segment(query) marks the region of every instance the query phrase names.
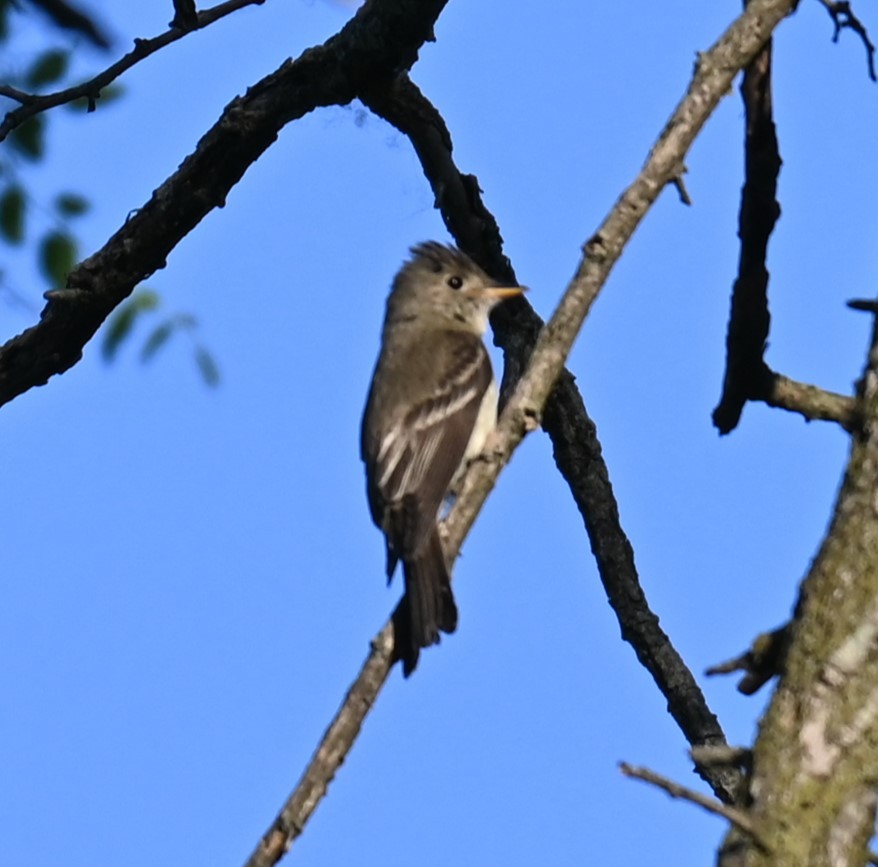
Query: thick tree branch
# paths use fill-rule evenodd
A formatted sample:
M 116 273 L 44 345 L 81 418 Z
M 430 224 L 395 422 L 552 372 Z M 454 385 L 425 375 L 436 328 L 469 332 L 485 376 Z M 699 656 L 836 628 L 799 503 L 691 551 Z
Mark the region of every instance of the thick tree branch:
M 808 421 L 818 420 L 835 422 L 850 432 L 857 425 L 857 406 L 855 398 L 826 390 L 810 384 L 799 382 L 774 371 L 759 358 L 749 372 L 746 387 L 747 401 L 764 403 L 772 407 L 783 409 L 800 415 Z M 724 416 L 722 420 L 728 420 L 732 416 Z M 720 406 L 714 414 L 715 419 Z
M 849 461 L 829 530 L 802 586 L 794 618 L 789 627 L 781 677 L 754 748 L 750 814 L 773 853 L 770 858 L 732 830 L 726 839 L 719 864 L 740 867 L 821 867 L 826 864 L 866 864 L 875 819 L 878 772 L 878 562 L 878 534 L 875 529 L 878 482 L 878 324 L 876 320 L 867 364 L 858 388 L 860 422 L 853 436 Z
M 734 285 L 727 339 L 727 361 L 721 401 L 713 413 L 713 422 L 722 434 L 728 433 L 737 425 L 746 402 L 756 396 L 760 387 L 770 375 L 763 358 L 770 326 L 767 292 L 769 275 L 765 264 L 769 239 L 780 214 L 780 207 L 776 199 L 777 181 L 781 165 L 775 126 L 772 115 L 771 84 L 771 44 L 770 40 L 745 71 L 741 87 L 745 110 L 745 182 L 742 190 L 738 234 L 741 242 L 738 275 Z
M 795 0 L 754 0 L 707 54 L 702 55 L 689 89 L 652 150 L 642 172 L 622 196 L 585 248 L 585 257 L 555 314 L 539 335 L 527 368 L 503 411 L 490 450 L 470 467 L 455 505 L 446 523 L 446 545 L 449 561 L 455 558 L 460 546 L 509 457 L 541 414 L 589 308 L 641 219 L 663 189 L 678 173 L 677 169 L 698 132 L 730 86 L 735 74 L 755 57 L 774 29 L 793 8 Z M 392 663 L 392 623 L 388 623 L 375 638 L 368 658 L 296 788 L 248 861 L 248 867 L 267 867 L 276 863 L 304 826 L 351 747 L 365 717 L 388 674 Z
M 650 673 L 668 702 L 669 710 L 691 745 L 725 743 L 723 733 L 695 680 L 651 610 L 638 578 L 633 550 L 623 528 L 595 426 L 587 412 L 572 375 L 565 368 L 547 402 L 541 422 L 552 441 L 556 463 L 569 486 L 585 524 L 603 584 L 625 640 L 631 643 L 641 663 Z M 366 104 L 410 138 L 433 190 L 444 221 L 460 246 L 498 280 L 514 285 L 519 282 L 502 250 L 502 239 L 495 219 L 482 202 L 476 178 L 461 174 L 453 161 L 451 136 L 440 114 L 406 75 L 363 96 Z M 496 342 L 505 350 L 504 383 L 520 379 L 544 322 L 524 299 L 498 307 L 492 320 Z M 737 782 L 735 773 L 698 768 L 720 797 L 730 801 Z
M 26 93 L 7 85 L 0 85 L 0 96 L 5 96 L 23 104 L 18 108 L 7 112 L 0 126 L 0 143 L 6 138 L 10 132 L 30 118 L 49 109 L 81 99 L 88 99 L 88 111 L 93 111 L 103 89 L 130 68 L 167 45 L 182 38 L 192 29 L 172 24 L 169 30 L 159 36 L 148 39 L 135 39 L 134 49 L 96 76 L 78 85 L 51 94 L 39 95 Z M 227 1 L 197 14 L 197 27 L 202 28 L 248 5 L 261 5 L 266 0 L 225 0 Z
M 270 146 L 283 126 L 320 106 L 349 103 L 366 83 L 376 78 L 389 77 L 412 65 L 422 44 L 432 37 L 432 27 L 447 0 L 369 0 L 343 29 L 323 45 L 308 50 L 295 61 L 288 61 L 231 103 L 181 166 L 102 248 L 70 273 L 65 290 L 50 292 L 39 323 L 0 347 L 0 405 L 69 368 L 79 360 L 84 346 L 114 307 L 127 297 L 136 285 L 162 267 L 172 249 L 214 208 L 223 206 L 226 196 L 251 164 Z

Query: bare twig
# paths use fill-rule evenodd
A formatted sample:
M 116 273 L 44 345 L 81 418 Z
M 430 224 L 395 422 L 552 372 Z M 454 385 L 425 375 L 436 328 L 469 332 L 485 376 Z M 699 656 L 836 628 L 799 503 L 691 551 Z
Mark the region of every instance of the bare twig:
M 50 94 L 43 95 L 27 94 L 4 85 L 0 94 L 11 97 L 22 104 L 19 108 L 9 111 L 0 125 L 0 143 L 6 138 L 10 132 L 30 118 L 49 109 L 80 99 L 87 99 L 89 111 L 94 110 L 96 101 L 100 96 L 101 90 L 111 83 L 123 73 L 141 61 L 167 45 L 184 37 L 190 31 L 173 25 L 167 32 L 149 39 L 135 39 L 134 49 L 100 73 L 87 81 L 75 86 Z M 248 5 L 261 5 L 266 0 L 227 0 L 216 6 L 198 13 L 197 27 L 202 28 Z
M 681 203 L 687 206 L 692 206 L 692 201 L 685 184 L 684 175 L 686 170 L 684 166 L 672 180 L 673 184 L 677 190 Z
M 357 735 L 364 720 L 386 679 L 394 658 L 393 624 L 391 620 L 373 639 L 370 653 L 359 675 L 350 688 L 338 712 L 332 721 L 310 763 L 291 796 L 248 860 L 246 867 L 270 867 L 280 860 L 303 830 L 305 824 L 322 798 Z
M 750 399 L 763 401 L 770 406 L 783 409 L 800 414 L 807 420 L 819 420 L 836 422 L 849 432 L 854 430 L 858 423 L 858 412 L 855 398 L 828 391 L 809 384 L 798 382 L 782 375 L 768 370 L 767 389 L 763 392 L 758 392 Z
M 0 96 L 4 96 L 10 98 L 23 104 L 28 104 L 39 98 L 31 94 L 23 91 L 10 85 L 6 85 L 0 84 Z
M 714 746 L 707 745 L 691 747 L 690 756 L 696 761 L 707 766 L 731 766 L 748 769 L 752 766 L 752 751 L 749 747 L 733 746 L 727 744 Z
M 625 776 L 643 781 L 661 789 L 673 798 L 687 801 L 701 807 L 709 812 L 724 818 L 736 827 L 751 836 L 762 848 L 766 848 L 764 844 L 759 838 L 750 816 L 741 810 L 708 797 L 694 790 L 679 784 L 646 768 L 633 766 L 622 761 L 618 766 Z
M 847 302 L 847 305 L 850 309 L 862 312 L 867 312 L 873 314 L 873 315 L 878 314 L 878 300 L 872 299 L 852 299 Z
M 709 667 L 705 673 L 710 676 L 732 673 L 742 671 L 744 675 L 737 687 L 743 695 L 752 695 L 772 678 L 781 674 L 790 638 L 788 624 L 772 631 L 759 634 L 753 641 L 749 649 L 738 656 Z
M 844 0 L 819 0 L 827 10 L 834 24 L 833 42 L 838 43 L 841 30 L 846 28 L 852 30 L 860 36 L 867 53 L 867 65 L 870 79 L 876 82 L 875 57 L 875 46 L 871 41 L 865 27 L 851 9 L 851 3 Z

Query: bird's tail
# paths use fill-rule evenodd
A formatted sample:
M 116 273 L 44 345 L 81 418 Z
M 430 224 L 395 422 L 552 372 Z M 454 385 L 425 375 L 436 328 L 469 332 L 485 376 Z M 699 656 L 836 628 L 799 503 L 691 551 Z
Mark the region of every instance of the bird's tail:
M 404 676 L 408 677 L 417 665 L 420 649 L 439 643 L 440 631 L 453 634 L 457 625 L 458 614 L 451 588 L 449 575 L 438 530 L 434 529 L 428 542 L 417 556 L 403 561 L 405 586 L 405 594 L 395 626 L 397 655 L 402 659 Z

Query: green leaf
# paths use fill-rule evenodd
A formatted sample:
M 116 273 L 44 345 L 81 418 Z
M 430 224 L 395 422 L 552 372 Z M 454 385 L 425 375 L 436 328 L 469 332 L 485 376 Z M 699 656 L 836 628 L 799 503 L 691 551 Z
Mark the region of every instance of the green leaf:
M 68 52 L 58 49 L 52 49 L 40 55 L 25 74 L 24 81 L 26 86 L 30 89 L 34 89 L 57 82 L 66 74 L 70 58 Z
M 111 317 L 106 327 L 101 346 L 101 352 L 105 361 L 112 361 L 115 357 L 121 344 L 131 331 L 138 312 L 137 307 L 129 302 L 121 305 Z
M 76 241 L 69 235 L 60 231 L 52 231 L 45 235 L 40 242 L 38 257 L 38 264 L 43 274 L 54 287 L 63 286 L 67 276 L 76 263 L 77 257 Z
M 82 196 L 78 194 L 69 192 L 60 194 L 55 198 L 55 207 L 63 216 L 70 217 L 81 215 L 87 211 L 90 207 L 90 202 Z
M 101 89 L 100 101 L 104 106 L 115 101 L 125 94 L 125 88 L 122 84 L 116 83 L 112 83 Z
M 217 365 L 211 353 L 200 345 L 196 345 L 195 350 L 195 360 L 202 378 L 207 386 L 215 387 L 219 384 L 220 376 Z
M 7 187 L 0 197 L 0 233 L 6 241 L 12 244 L 17 244 L 22 242 L 24 238 L 24 223 L 26 204 L 24 190 L 17 183 Z
M 153 310 L 158 307 L 160 300 L 159 296 L 153 290 L 143 289 L 121 304 L 110 318 L 106 327 L 101 348 L 102 357 L 108 362 L 114 359 L 120 346 L 130 333 L 136 320 L 142 313 Z
M 174 327 L 180 329 L 189 331 L 194 330 L 197 326 L 197 319 L 192 314 L 184 313 L 178 313 L 173 318 Z
M 173 320 L 167 320 L 156 327 L 149 336 L 141 351 L 140 357 L 142 362 L 148 362 L 156 353 L 168 340 L 175 329 L 175 324 Z
M 139 312 L 150 311 L 158 308 L 161 301 L 160 296 L 155 291 L 145 288 L 140 290 L 130 298 L 127 304 L 135 306 Z
M 33 161 L 41 159 L 44 152 L 44 139 L 45 119 L 43 115 L 36 115 L 23 123 L 12 131 L 8 138 L 9 145 L 25 157 Z

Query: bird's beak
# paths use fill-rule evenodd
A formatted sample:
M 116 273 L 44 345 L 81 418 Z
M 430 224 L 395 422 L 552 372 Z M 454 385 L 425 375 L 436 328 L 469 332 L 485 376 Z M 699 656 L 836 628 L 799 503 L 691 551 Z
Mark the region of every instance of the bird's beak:
M 500 300 L 520 295 L 526 291 L 526 287 L 518 286 L 513 287 L 490 287 L 483 290 L 484 296 L 493 299 Z

